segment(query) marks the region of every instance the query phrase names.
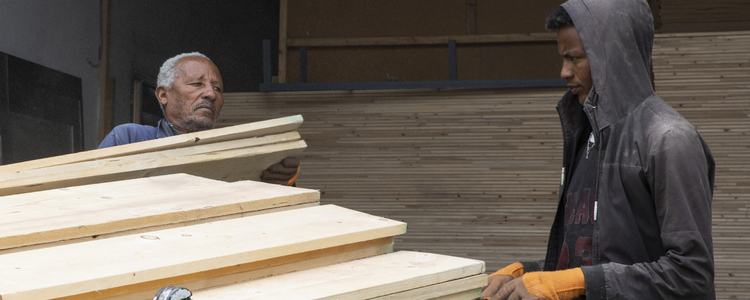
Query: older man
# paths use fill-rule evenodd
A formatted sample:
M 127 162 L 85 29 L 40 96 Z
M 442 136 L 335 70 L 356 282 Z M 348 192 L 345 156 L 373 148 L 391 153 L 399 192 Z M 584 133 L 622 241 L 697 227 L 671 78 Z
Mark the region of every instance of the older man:
M 197 52 L 180 54 L 165 61 L 160 70 L 157 80 L 158 86 L 155 93 L 165 117 L 159 121 L 156 127 L 130 123 L 117 126 L 110 132 L 98 147 L 103 148 L 205 130 L 214 128 L 223 105 L 223 82 L 217 66 L 206 56 Z M 261 181 L 289 185 L 293 185 L 299 171 L 299 161 L 295 158 L 291 157 L 271 166 L 262 173 Z
M 653 39 L 653 22 L 648 4 L 643 0 L 568 0 L 547 19 L 547 28 L 557 30 L 558 51 L 564 61 L 560 76 L 567 80 L 569 89 L 558 103 L 564 139 L 563 170 L 557 211 L 549 237 L 546 258 L 539 261 L 514 263 L 491 275 L 482 295 L 483 299 L 570 299 L 586 295 L 584 299 L 715 299 L 713 253 L 711 231 L 711 206 L 714 177 L 714 160 L 707 145 L 693 126 L 654 93 L 649 74 Z

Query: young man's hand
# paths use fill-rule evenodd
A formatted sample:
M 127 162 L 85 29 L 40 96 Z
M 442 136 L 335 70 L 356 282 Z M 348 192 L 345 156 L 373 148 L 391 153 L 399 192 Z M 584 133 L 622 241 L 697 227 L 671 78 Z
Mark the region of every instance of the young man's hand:
M 523 277 L 519 277 L 514 279 L 507 283 L 501 288 L 496 293 L 485 298 L 485 293 L 482 294 L 482 299 L 495 300 L 521 300 L 521 299 L 525 300 L 532 299 L 530 300 L 549 299 L 543 297 L 532 294 L 529 292 L 523 281 Z M 526 274 L 533 274 L 533 272 Z
M 482 289 L 481 299 L 484 300 L 492 298 L 493 296 L 497 294 L 499 290 L 509 282 L 523 275 L 524 273 L 524 267 L 520 262 L 516 262 L 505 267 L 489 275 L 488 280 L 488 285 Z

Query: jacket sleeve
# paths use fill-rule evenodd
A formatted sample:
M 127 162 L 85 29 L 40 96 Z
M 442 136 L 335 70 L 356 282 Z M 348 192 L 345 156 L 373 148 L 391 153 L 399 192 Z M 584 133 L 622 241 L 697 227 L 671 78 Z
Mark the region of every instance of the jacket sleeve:
M 642 165 L 645 180 L 651 193 L 663 247 L 663 255 L 654 261 L 629 265 L 614 263 L 609 263 L 583 268 L 587 289 L 587 299 L 713 299 L 714 270 L 711 231 L 711 205 L 713 190 L 714 162 L 709 149 L 698 133 L 690 125 L 691 129 L 673 128 L 651 141 L 647 159 Z

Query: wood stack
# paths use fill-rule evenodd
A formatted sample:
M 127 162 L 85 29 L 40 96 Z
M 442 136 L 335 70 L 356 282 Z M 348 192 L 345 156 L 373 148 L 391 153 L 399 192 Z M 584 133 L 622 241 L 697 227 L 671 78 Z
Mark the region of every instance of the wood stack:
M 305 148 L 306 144 L 295 130 L 302 124 L 302 117 L 298 115 L 213 130 L 193 133 L 113 147 L 18 163 L 0 167 L 0 195 L 6 195 L 79 185 L 177 173 L 197 174 L 203 177 L 229 181 L 243 180 L 259 180 L 262 170 L 286 157 L 299 155 Z
M 16 173 L 6 172 L 1 174 L 14 182 L 13 174 L 23 174 L 22 179 L 43 184 L 44 190 L 17 194 L 10 184 L 3 185 L 9 194 L 0 198 L 0 222 L 5 228 L 0 235 L 0 299 L 151 299 L 162 286 L 175 285 L 187 287 L 195 293 L 194 299 L 265 299 L 281 294 L 300 299 L 470 299 L 478 297 L 480 287 L 487 284 L 482 261 L 424 253 L 393 252 L 394 237 L 407 231 L 405 223 L 371 215 L 334 205 L 319 205 L 319 191 L 243 180 L 232 182 L 214 179 L 235 179 L 241 171 L 248 172 L 242 159 L 255 163 L 275 162 L 299 149 L 299 135 L 288 139 L 287 129 L 274 129 L 268 132 L 248 134 L 245 130 L 229 127 L 177 139 L 168 138 L 146 142 L 142 147 L 117 147 L 92 151 L 93 156 L 73 155 L 46 163 L 24 164 L 30 167 Z M 222 155 L 236 150 L 290 144 L 290 148 L 276 147 L 271 151 L 247 151 L 240 155 Z M 228 157 L 235 167 L 215 159 L 202 162 L 192 156 Z M 293 131 L 302 120 L 297 116 L 285 119 L 282 124 L 295 123 Z M 196 174 L 209 174 L 212 179 L 172 171 L 189 170 Z M 185 162 L 149 164 L 147 160 Z M 174 147 L 168 139 L 187 146 L 182 148 Z M 49 178 L 65 178 L 51 184 L 44 180 Z

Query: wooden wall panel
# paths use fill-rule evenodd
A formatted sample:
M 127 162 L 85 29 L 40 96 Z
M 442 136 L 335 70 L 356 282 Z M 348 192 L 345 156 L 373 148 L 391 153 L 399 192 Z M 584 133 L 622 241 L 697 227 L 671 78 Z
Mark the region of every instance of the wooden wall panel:
M 510 79 L 521 79 L 558 78 L 562 64 L 562 60 L 558 55 L 556 42 L 546 42 L 544 43 L 527 43 L 496 45 L 475 45 L 459 46 L 458 51 L 458 79 L 467 80 Z
M 389 81 L 449 80 L 449 67 L 448 50 L 447 46 L 390 47 L 324 48 L 308 49 L 308 82 L 342 82 Z M 459 45 L 457 49 L 458 80 L 524 79 L 547 78 L 557 78 L 561 64 L 555 41 L 543 43 L 531 43 L 496 45 Z M 290 69 L 288 80 L 292 82 L 299 82 L 299 50 L 289 50 L 290 56 L 287 62 Z
M 555 8 L 566 1 L 561 0 L 511 1 L 482 0 L 477 0 L 477 34 L 484 34 L 521 33 L 538 32 L 546 32 L 545 23 L 547 17 Z
M 429 80 L 449 80 L 449 73 L 448 46 L 441 47 L 437 46 L 361 48 L 324 48 L 308 49 L 308 82 L 345 82 L 378 81 Z M 288 78 L 289 82 L 299 82 L 299 49 L 290 49 Z
M 294 0 L 288 0 L 288 38 L 332 38 L 365 37 L 418 36 L 465 34 L 467 25 L 466 16 L 466 1 L 444 0 L 382 0 L 378 1 L 358 0 L 320 0 L 316 1 Z
M 689 32 L 700 32 L 744 30 L 750 30 L 750 2 L 746 0 L 720 0 L 712 1 L 690 0 L 658 0 L 660 14 L 661 32 L 666 33 Z
M 349 38 L 363 38 L 418 37 L 466 36 L 468 32 L 480 35 L 546 33 L 544 23 L 547 15 L 563 1 L 557 0 L 502 2 L 485 0 L 457 1 L 437 1 L 421 0 L 399 1 L 344 1 L 336 0 L 314 1 L 289 0 L 287 5 L 286 32 L 281 35 L 295 42 L 307 39 L 343 40 Z M 424 45 L 418 44 L 405 46 L 308 47 L 308 82 L 343 82 L 388 81 L 394 78 L 412 81 L 448 79 L 448 45 Z M 537 60 L 539 52 L 552 53 L 557 57 L 554 41 L 539 43 L 486 43 L 467 45 L 458 43 L 458 80 L 522 79 L 537 78 L 557 78 L 558 63 Z M 300 75 L 298 46 L 281 52 L 283 82 L 299 82 Z M 489 67 L 484 64 L 488 61 L 493 62 Z

